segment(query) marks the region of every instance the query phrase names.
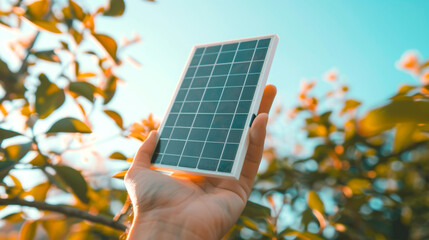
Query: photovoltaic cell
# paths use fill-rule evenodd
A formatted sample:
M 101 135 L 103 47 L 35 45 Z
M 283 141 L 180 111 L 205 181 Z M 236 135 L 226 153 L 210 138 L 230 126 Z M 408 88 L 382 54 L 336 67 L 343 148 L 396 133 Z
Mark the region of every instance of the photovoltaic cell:
M 273 49 L 269 55 L 271 49 L 275 48 L 277 41 L 277 36 L 266 36 L 247 40 L 239 40 L 226 43 L 210 44 L 196 48 L 190 57 L 181 82 L 165 119 L 159 131 L 159 138 L 155 152 L 152 159 L 152 163 L 158 166 L 200 173 L 237 177 L 237 171 L 241 171 L 241 164 L 237 163 L 238 159 L 242 162 L 243 158 L 237 159 L 240 149 L 247 149 L 244 146 L 250 120 L 255 112 L 251 112 L 252 105 L 257 99 L 257 94 L 264 86 L 269 66 L 265 67 L 272 59 Z M 260 83 L 263 75 L 265 75 L 264 82 Z

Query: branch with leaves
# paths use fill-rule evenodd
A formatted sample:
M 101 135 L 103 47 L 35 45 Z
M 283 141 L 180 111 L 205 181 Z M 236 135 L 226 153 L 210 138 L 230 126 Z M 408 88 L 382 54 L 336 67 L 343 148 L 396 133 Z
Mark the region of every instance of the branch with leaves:
M 39 210 L 43 210 L 55 212 L 63 214 L 68 217 L 73 217 L 104 225 L 121 231 L 126 231 L 127 227 L 119 221 L 116 221 L 108 217 L 100 215 L 94 215 L 90 214 L 86 211 L 85 211 L 65 205 L 57 205 L 49 204 L 44 202 L 36 201 L 28 201 L 18 198 L 6 199 L 0 198 L 0 205 L 13 205 L 31 207 L 35 208 Z

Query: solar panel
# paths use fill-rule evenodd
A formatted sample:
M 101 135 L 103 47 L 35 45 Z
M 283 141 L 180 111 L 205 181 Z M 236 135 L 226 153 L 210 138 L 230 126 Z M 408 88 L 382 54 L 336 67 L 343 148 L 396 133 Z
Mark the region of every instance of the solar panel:
M 169 170 L 180 171 L 200 175 L 239 178 L 243 164 L 249 141 L 248 132 L 252 122 L 256 116 L 278 40 L 278 35 L 265 36 L 213 43 L 194 46 L 172 100 L 159 130 L 157 146 L 151 161 L 154 166 L 162 170 Z

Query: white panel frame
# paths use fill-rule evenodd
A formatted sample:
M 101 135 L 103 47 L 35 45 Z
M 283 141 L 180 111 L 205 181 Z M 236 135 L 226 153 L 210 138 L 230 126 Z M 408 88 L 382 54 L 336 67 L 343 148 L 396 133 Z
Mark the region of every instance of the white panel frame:
M 154 168 L 164 172 L 178 172 L 212 177 L 233 178 L 238 180 L 240 177 L 246 154 L 249 143 L 249 138 L 250 122 L 252 121 L 253 115 L 257 115 L 260 104 L 268 76 L 279 39 L 278 34 L 271 34 L 273 35 L 268 35 L 217 42 L 195 45 L 192 50 L 181 76 L 169 105 L 157 133 L 161 133 L 163 129 L 181 85 L 185 77 L 186 72 L 192 60 L 192 58 L 197 48 L 221 45 L 232 43 L 237 43 L 246 41 L 259 40 L 271 38 L 270 44 L 269 44 L 264 64 L 261 71 L 259 80 L 255 90 L 254 98 L 250 107 L 248 116 L 245 125 L 231 172 L 231 173 L 218 172 L 214 171 L 203 170 L 196 168 L 194 169 L 177 166 L 173 166 L 156 163 L 152 164 Z M 157 145 L 161 134 L 157 134 L 156 139 Z

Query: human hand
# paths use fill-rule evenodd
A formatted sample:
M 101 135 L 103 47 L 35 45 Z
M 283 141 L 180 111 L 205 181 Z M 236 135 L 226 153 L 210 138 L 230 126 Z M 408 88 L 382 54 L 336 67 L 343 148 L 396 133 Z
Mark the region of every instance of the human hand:
M 267 85 L 264 91 L 258 115 L 255 119 L 249 131 L 250 142 L 239 180 L 209 177 L 189 176 L 168 176 L 157 171 L 150 169 L 150 161 L 156 145 L 155 131 L 151 133 L 138 151 L 130 168 L 125 177 L 125 184 L 133 205 L 134 213 L 134 220 L 127 239 L 220 239 L 234 224 L 242 213 L 252 189 L 253 184 L 262 156 L 269 111 L 276 94 L 276 88 L 272 85 Z

